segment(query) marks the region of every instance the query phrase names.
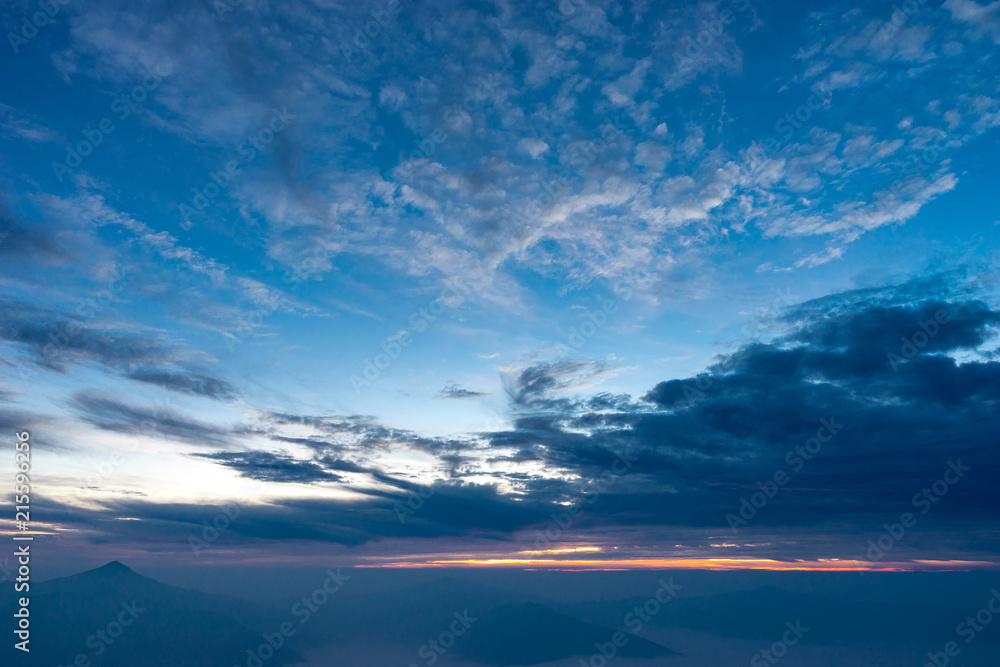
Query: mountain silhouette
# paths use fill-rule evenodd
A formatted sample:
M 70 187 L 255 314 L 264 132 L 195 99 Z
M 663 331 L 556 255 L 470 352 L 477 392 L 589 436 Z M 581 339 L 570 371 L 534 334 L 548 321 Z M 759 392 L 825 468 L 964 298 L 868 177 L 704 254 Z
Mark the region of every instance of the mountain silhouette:
M 356 644 L 412 646 L 414 654 L 432 639 L 455 627 L 461 617 L 468 621 L 451 649 L 455 655 L 482 665 L 529 665 L 597 653 L 596 644 L 610 641 L 616 629 L 586 622 L 528 600 L 521 594 L 449 577 L 400 590 L 362 595 L 334 594 L 303 624 L 291 612 L 298 600 L 313 591 L 297 591 L 293 599 L 260 602 L 207 594 L 163 584 L 115 560 L 94 570 L 31 585 L 32 640 L 30 657 L 11 648 L 13 665 L 71 665 L 81 654 L 95 667 L 227 667 L 247 664 L 250 651 L 256 651 L 283 623 L 292 622 L 296 632 L 262 662 L 268 667 L 280 667 L 301 661 L 306 650 L 321 649 L 335 655 L 338 645 Z M 673 651 L 631 634 L 617 655 L 636 657 L 669 656 Z M 10 589 L 0 594 L 5 609 L 15 607 Z
M 138 574 L 120 562 L 114 561 L 101 567 L 72 576 L 30 584 L 31 632 L 30 655 L 8 647 L 11 664 L 32 664 L 70 665 L 82 654 L 94 667 L 168 667 L 174 665 L 197 667 L 214 667 L 245 663 L 247 650 L 263 643 L 262 631 L 274 629 L 263 623 L 271 614 L 254 610 L 250 603 L 170 586 Z M 292 664 L 302 656 L 290 647 L 283 647 L 267 664 L 273 666 Z M 7 590 L 1 597 L 4 609 L 13 608 L 15 594 Z
M 597 652 L 596 643 L 609 641 L 616 630 L 589 623 L 528 600 L 525 595 L 453 577 L 444 577 L 397 591 L 360 596 L 346 595 L 330 604 L 331 610 L 302 630 L 311 641 L 326 641 L 330 645 L 354 641 L 358 638 L 377 643 L 412 644 L 415 654 L 418 648 L 450 628 L 458 615 L 476 619 L 456 640 L 450 652 L 481 665 L 533 665 L 576 656 L 588 656 Z M 618 655 L 637 657 L 670 656 L 670 649 L 631 635 L 630 640 Z
M 650 641 L 624 632 L 625 644 L 618 647 L 611 642 L 615 631 L 609 628 L 593 625 L 534 603 L 503 606 L 486 613 L 469 634 L 467 639 L 455 647 L 460 655 L 484 664 L 501 666 L 514 665 L 529 665 L 556 660 L 569 656 L 601 655 L 598 644 L 620 657 L 649 658 L 672 655 L 674 651 Z

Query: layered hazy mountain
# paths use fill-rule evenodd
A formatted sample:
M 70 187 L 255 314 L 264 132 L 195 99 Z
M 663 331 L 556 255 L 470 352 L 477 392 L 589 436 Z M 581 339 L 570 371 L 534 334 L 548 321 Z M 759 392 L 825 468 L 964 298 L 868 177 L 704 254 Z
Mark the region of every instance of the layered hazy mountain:
M 289 665 L 301 663 L 304 650 L 368 642 L 373 646 L 396 644 L 412 646 L 414 659 L 437 662 L 447 652 L 483 665 L 531 665 L 595 652 L 594 641 L 611 639 L 616 629 L 588 622 L 503 591 L 449 578 L 398 591 L 367 596 L 335 596 L 336 571 L 307 597 L 297 600 L 249 601 L 170 586 L 138 574 L 117 561 L 97 569 L 35 585 L 31 594 L 32 634 L 30 664 L 86 664 L 129 667 L 256 665 Z M 615 650 L 622 657 L 650 658 L 671 655 L 670 649 L 637 636 Z M 5 593 L 5 609 L 14 607 L 10 594 Z
M 252 599 L 200 592 L 162 583 L 116 562 L 78 574 L 31 585 L 32 650 L 28 656 L 7 646 L 5 664 L 154 667 L 191 666 L 215 667 L 437 665 L 461 667 L 521 665 L 567 666 L 616 664 L 630 666 L 759 665 L 834 665 L 850 654 L 850 664 L 923 665 L 935 657 L 960 665 L 995 665 L 1000 652 L 1000 623 L 984 622 L 992 593 L 987 575 L 883 574 L 836 584 L 837 595 L 802 590 L 830 588 L 830 575 L 812 574 L 810 580 L 785 574 L 786 589 L 772 584 L 782 576 L 745 574 L 731 591 L 711 593 L 712 589 L 735 586 L 720 573 L 597 573 L 514 573 L 482 583 L 475 573 L 460 571 L 424 576 L 422 582 L 376 571 L 332 570 L 314 574 L 315 587 L 290 586 L 282 598 Z M 11 591 L 2 592 L 4 613 L 15 608 Z M 648 583 L 647 595 L 634 595 Z M 950 643 L 955 656 L 944 653 Z

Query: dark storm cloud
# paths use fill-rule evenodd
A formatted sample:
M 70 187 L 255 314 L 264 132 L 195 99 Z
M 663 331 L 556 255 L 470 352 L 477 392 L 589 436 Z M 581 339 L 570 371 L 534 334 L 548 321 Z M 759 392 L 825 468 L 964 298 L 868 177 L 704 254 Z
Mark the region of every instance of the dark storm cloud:
M 642 397 L 645 405 L 632 403 L 625 397 L 598 397 L 576 401 L 571 408 L 523 417 L 510 431 L 488 434 L 492 449 L 511 453 L 495 456 L 496 461 L 543 461 L 547 468 L 587 480 L 604 474 L 620 452 L 635 458 L 628 471 L 578 525 L 680 525 L 729 530 L 724 517 L 779 469 L 793 478 L 755 519 L 756 525 L 790 529 L 845 521 L 856 530 L 875 528 L 912 507 L 911 498 L 940 477 L 952 459 L 974 468 L 924 522 L 924 527 L 974 524 L 1000 509 L 1000 493 L 993 482 L 1000 470 L 996 439 L 995 405 L 1000 398 L 1000 365 L 988 355 L 973 355 L 958 362 L 953 356 L 992 343 L 1000 315 L 985 303 L 961 293 L 957 299 L 946 299 L 948 282 L 939 278 L 887 290 L 857 292 L 806 304 L 786 314 L 793 330 L 775 341 L 749 343 L 696 376 L 661 382 Z M 555 384 L 547 368 L 541 366 L 519 375 L 514 400 L 543 395 Z M 530 478 L 524 484 L 539 503 L 587 488 Z M 795 453 L 825 423 L 844 425 L 813 459 L 807 461 Z
M 275 482 L 301 483 L 331 481 L 338 481 L 342 478 L 313 461 L 301 460 L 289 455 L 260 451 L 249 451 L 247 452 L 219 452 L 207 454 L 193 454 L 196 456 L 216 461 L 229 468 L 238 471 L 241 476 L 262 481 Z
M 419 510 L 408 514 L 399 510 L 410 500 L 410 494 L 401 493 L 367 496 L 350 499 L 311 499 L 289 498 L 264 505 L 239 504 L 238 515 L 229 524 L 224 536 L 226 546 L 238 545 L 251 540 L 308 540 L 353 546 L 388 538 L 413 537 L 481 537 L 501 539 L 515 531 L 544 519 L 543 510 L 531 503 L 516 503 L 498 493 L 492 485 L 450 484 L 437 483 L 431 489 Z M 102 502 L 103 509 L 83 511 L 46 499 L 39 499 L 38 506 L 49 521 L 88 530 L 88 539 L 98 543 L 187 544 L 189 535 L 201 535 L 204 520 L 224 509 L 192 504 L 153 503 L 137 497 L 116 497 Z M 135 518 L 141 521 L 119 521 L 121 517 Z
M 773 343 L 749 345 L 696 378 L 661 382 L 643 398 L 664 408 L 721 395 L 754 394 L 772 390 L 783 392 L 808 389 L 805 397 L 827 390 L 851 388 L 870 397 L 919 398 L 948 402 L 986 392 L 985 397 L 995 396 L 984 381 L 994 376 L 995 367 L 988 363 L 959 364 L 944 353 L 974 349 L 992 337 L 1000 316 L 980 301 L 947 302 L 937 300 L 908 305 L 870 308 L 809 322 L 794 333 Z M 962 390 L 954 385 L 958 379 L 964 380 Z
M 630 410 L 634 408 L 631 396 L 627 394 L 621 394 L 615 395 L 608 393 L 600 393 L 588 399 L 585 404 L 586 409 L 592 411 L 601 411 L 616 410 L 621 411 Z
M 651 537 L 730 535 L 726 517 L 779 470 L 790 478 L 739 535 L 790 548 L 803 557 L 858 558 L 865 539 L 913 508 L 913 497 L 942 477 L 952 461 L 970 469 L 920 520 L 920 530 L 907 538 L 907 548 L 933 548 L 965 553 L 1000 552 L 993 521 L 1000 506 L 996 406 L 1000 400 L 1000 362 L 976 351 L 994 344 L 1000 313 L 965 293 L 951 299 L 939 283 L 924 292 L 908 284 L 885 290 L 856 292 L 798 306 L 786 316 L 791 325 L 779 339 L 750 342 L 693 377 L 661 381 L 636 401 L 625 395 L 602 394 L 553 400 L 548 396 L 596 369 L 594 365 L 542 364 L 511 376 L 511 397 L 519 416 L 508 431 L 469 435 L 468 439 L 437 439 L 386 426 L 367 416 L 325 416 L 267 413 L 247 434 L 309 447 L 313 455 L 303 460 L 263 451 L 213 453 L 203 456 L 258 480 L 311 482 L 365 475 L 377 485 L 349 484 L 355 499 L 283 499 L 266 508 L 254 508 L 234 530 L 245 539 L 310 539 L 353 545 L 391 537 L 484 537 L 521 540 L 571 503 L 585 507 L 570 529 L 608 537 L 638 531 Z M 74 399 L 85 419 L 109 430 L 128 430 L 149 417 L 158 432 L 190 442 L 216 442 L 224 449 L 234 435 L 169 413 L 138 409 L 88 393 Z M 435 455 L 442 480 L 425 485 L 373 463 L 371 455 L 399 444 Z M 130 503 L 128 513 L 168 520 L 159 506 Z M 288 435 L 284 428 L 306 426 L 316 433 L 308 438 Z M 520 500 L 499 491 L 500 485 L 468 482 L 501 482 L 518 490 Z M 101 531 L 131 531 L 137 527 L 102 523 Z M 398 514 L 418 494 L 419 512 Z M 808 458 L 802 455 L 810 439 L 821 448 Z
M 40 496 L 34 503 L 48 520 L 88 531 L 87 539 L 96 544 L 117 544 L 140 543 L 151 549 L 162 544 L 164 548 L 189 550 L 190 538 L 203 536 L 204 522 L 225 511 L 235 518 L 224 534 L 227 546 L 256 538 L 271 539 L 282 539 L 282 527 L 285 539 L 334 541 L 328 533 L 314 528 L 308 517 L 295 516 L 279 507 L 262 506 L 252 507 L 233 502 L 212 506 L 178 503 L 158 503 L 132 496 L 112 498 L 103 502 L 101 508 L 84 511 Z M 123 521 L 122 518 L 139 519 Z
M 499 493 L 494 485 L 459 483 L 438 483 L 426 489 L 424 502 L 413 513 L 399 512 L 411 498 L 411 494 L 392 494 L 374 497 L 371 501 L 361 504 L 357 513 L 350 510 L 351 504 L 314 499 L 288 499 L 283 503 L 285 507 L 322 518 L 328 514 L 327 522 L 349 528 L 368 539 L 411 536 L 428 537 L 453 536 L 489 536 L 500 538 L 538 522 L 545 517 L 544 508 L 534 503 L 519 503 Z

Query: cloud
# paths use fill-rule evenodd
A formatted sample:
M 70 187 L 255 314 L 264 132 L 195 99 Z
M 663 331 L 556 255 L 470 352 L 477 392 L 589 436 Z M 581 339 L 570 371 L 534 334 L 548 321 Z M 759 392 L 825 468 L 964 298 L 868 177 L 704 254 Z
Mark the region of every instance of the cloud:
M 1 255 L 43 265 L 65 253 L 88 258 L 69 276 L 12 271 L 10 279 L 26 295 L 4 301 L 0 335 L 30 365 L 66 375 L 51 380 L 81 382 L 99 369 L 132 389 L 159 388 L 192 399 L 234 400 L 247 394 L 214 370 L 212 350 L 250 330 L 253 342 L 220 362 L 268 370 L 279 357 L 283 368 L 313 368 L 289 314 L 323 312 L 267 284 L 267 276 L 299 276 L 311 286 L 301 298 L 377 319 L 450 284 L 464 301 L 443 317 L 484 328 L 517 348 L 542 330 L 524 311 L 587 288 L 649 293 L 629 306 L 644 325 L 635 354 L 677 334 L 664 311 L 638 307 L 708 294 L 706 310 L 735 294 L 706 288 L 754 264 L 805 274 L 818 267 L 842 280 L 850 245 L 871 231 L 909 222 L 956 195 L 967 145 L 1000 122 L 993 78 L 996 4 L 949 0 L 943 9 L 926 5 L 890 36 L 878 36 L 891 8 L 871 5 L 802 12 L 783 24 L 794 58 L 760 59 L 754 12 L 734 9 L 735 21 L 713 31 L 721 4 L 574 3 L 573 16 L 550 13 L 531 3 L 416 3 L 351 59 L 330 44 L 348 45 L 371 19 L 372 2 L 245 4 L 219 22 L 203 4 L 159 2 L 111 2 L 65 16 L 67 45 L 49 58 L 77 91 L 130 90 L 149 67 L 170 70 L 139 112 L 116 130 L 114 145 L 165 146 L 163 168 L 184 178 L 161 188 L 116 179 L 111 186 L 79 170 L 57 195 L 40 193 L 40 174 L 19 175 L 23 207 L 46 213 L 42 226 L 0 215 Z M 759 520 L 791 541 L 802 525 L 819 541 L 824 520 L 859 528 L 901 499 L 949 455 L 969 456 L 983 472 L 995 473 L 988 443 L 995 398 L 994 305 L 944 279 L 883 290 L 860 290 L 794 308 L 771 340 L 744 345 L 692 377 L 650 379 L 644 400 L 592 388 L 622 370 L 617 359 L 563 359 L 564 349 L 501 368 L 514 418 L 512 428 L 438 438 L 352 411 L 245 409 L 246 423 L 233 425 L 91 391 L 76 393 L 68 405 L 81 422 L 110 432 L 139 433 L 210 447 L 208 460 L 245 476 L 338 486 L 357 503 L 309 499 L 324 520 L 307 517 L 305 500 L 259 511 L 244 538 L 272 537 L 292 518 L 291 536 L 356 544 L 386 536 L 486 534 L 505 537 L 581 496 L 623 454 L 635 463 L 579 524 L 596 529 L 718 530 L 723 514 L 829 416 L 855 418 Z M 178 231 L 177 198 L 205 185 L 274 108 L 287 106 L 295 121 L 226 187 L 194 230 Z M 70 298 L 84 287 L 76 275 L 109 259 L 142 268 L 133 294 L 104 298 L 105 313 Z M 52 138 L 42 120 L 0 106 L 0 135 L 18 151 Z M 423 486 L 437 490 L 426 517 L 399 526 L 392 506 Z M 971 478 L 940 517 L 996 506 L 995 497 Z M 766 70 L 765 97 L 745 95 L 744 63 Z M 452 399 L 484 397 L 487 393 L 449 383 L 436 395 Z M 144 156 L 87 160 L 87 170 Z M 347 342 L 355 322 L 346 316 L 334 343 Z M 371 303 L 363 310 L 335 297 L 343 292 Z M 364 410 L 390 410 L 371 394 Z M 194 508 L 177 506 L 177 517 L 194 517 Z
M 47 451 L 68 451 L 68 447 L 57 434 L 53 433 L 53 425 L 61 420 L 57 417 L 23 409 L 19 404 L 18 395 L 0 391 L 0 429 L 11 434 L 26 431 L 30 433 L 33 446 L 40 445 Z
M 970 0 L 947 0 L 942 6 L 949 10 L 954 20 L 966 24 L 970 32 L 977 35 L 989 35 L 995 43 L 1000 44 L 1000 2 L 994 1 L 984 5 Z
M 529 155 L 532 159 L 536 159 L 550 149 L 549 145 L 543 141 L 536 139 L 526 138 L 520 140 L 517 145 L 518 149 Z
M 261 547 L 261 541 L 270 542 L 270 548 L 286 548 L 289 540 L 357 546 L 389 538 L 482 538 L 495 541 L 543 519 L 542 509 L 530 503 L 518 503 L 499 494 L 493 486 L 459 483 L 439 484 L 424 492 L 426 499 L 418 512 L 400 513 L 396 507 L 405 507 L 411 496 L 407 493 L 344 499 L 318 498 L 283 498 L 266 505 L 244 504 L 226 534 L 226 545 Z M 51 520 L 65 526 L 86 530 L 86 539 L 99 544 L 141 544 L 148 549 L 190 551 L 188 536 L 200 533 L 206 514 L 205 506 L 196 504 L 160 503 L 133 497 L 114 497 L 102 502 L 103 507 L 83 513 L 45 498 L 39 498 L 37 504 L 45 509 Z M 268 481 L 305 481 L 313 473 L 307 470 L 282 468 L 281 463 L 269 471 L 266 466 L 259 471 Z M 135 517 L 141 521 L 117 521 L 122 516 Z M 286 470 L 290 478 L 282 477 L 280 470 Z M 251 463 L 248 472 L 258 474 Z
M 804 266 L 810 268 L 822 265 L 834 260 L 842 257 L 845 249 L 841 247 L 829 247 L 821 253 L 813 253 L 795 262 L 794 267 L 797 268 Z
M 305 483 L 329 481 L 339 481 L 343 478 L 332 473 L 313 461 L 301 460 L 286 454 L 257 451 L 247 452 L 223 452 L 193 454 L 196 456 L 219 462 L 223 465 L 239 472 L 241 476 L 262 481 L 284 483 Z
M 449 450 L 459 450 L 468 447 L 469 443 L 462 440 L 427 437 L 410 430 L 386 426 L 373 417 L 366 415 L 303 415 L 273 412 L 263 416 L 264 422 L 273 428 L 296 425 L 312 427 L 324 438 L 332 438 L 338 444 L 346 444 L 361 449 L 382 449 L 395 445 L 404 445 L 430 453 L 438 453 Z M 323 449 L 323 440 L 318 440 L 318 448 Z
M 147 107 L 157 124 L 193 143 L 230 148 L 258 125 L 261 114 L 279 102 L 298 116 L 296 130 L 281 135 L 272 161 L 259 161 L 231 190 L 234 218 L 259 220 L 268 259 L 293 268 L 323 239 L 336 239 L 314 272 L 317 278 L 332 270 L 336 253 L 362 254 L 410 278 L 463 286 L 470 297 L 512 308 L 524 307 L 522 269 L 557 279 L 570 290 L 596 280 L 616 281 L 641 270 L 697 276 L 708 241 L 731 229 L 759 229 L 767 235 L 841 234 L 843 244 L 876 227 L 911 220 L 922 207 L 951 188 L 929 188 L 892 206 L 856 214 L 848 227 L 844 199 L 860 208 L 917 152 L 895 133 L 837 152 L 844 125 L 857 122 L 853 95 L 870 95 L 878 82 L 890 100 L 925 94 L 943 98 L 984 88 L 970 78 L 932 87 L 913 68 L 926 65 L 928 75 L 948 67 L 937 54 L 947 38 L 943 28 L 925 24 L 920 13 L 889 40 L 875 35 L 885 18 L 873 10 L 810 13 L 803 31 L 811 43 L 776 76 L 788 95 L 775 104 L 793 115 L 814 88 L 837 92 L 767 164 L 773 181 L 754 171 L 726 129 L 726 76 L 742 72 L 744 37 L 761 24 L 749 5 L 662 7 L 653 21 L 640 3 L 617 10 L 589 5 L 551 22 L 527 5 L 505 5 L 504 11 L 483 13 L 451 1 L 442 13 L 422 9 L 382 30 L 369 49 L 342 68 L 343 53 L 315 56 L 314 36 L 295 29 L 304 19 L 326 27 L 325 38 L 346 45 L 370 17 L 369 2 L 328 8 L 292 1 L 272 15 L 272 34 L 245 29 L 256 16 L 248 7 L 220 22 L 196 7 L 106 8 L 71 18 L 74 50 L 94 60 L 92 75 L 128 82 L 145 68 L 168 62 L 172 71 Z M 231 269 L 132 219 L 105 215 L 102 196 L 92 192 L 74 202 L 100 219 L 126 224 L 152 253 L 219 281 Z M 463 67 L 454 67 L 446 47 L 477 43 Z M 307 164 L 337 163 L 340 169 L 303 179 Z M 376 56 L 391 66 L 377 76 L 361 64 Z M 378 160 L 359 160 L 355 145 L 372 146 Z M 711 31 L 725 8 L 734 16 L 717 34 Z M 705 104 L 720 118 L 718 130 L 705 123 Z M 951 10 L 966 14 L 980 5 L 959 0 Z M 626 39 L 635 46 L 625 57 L 616 46 Z M 152 22 L 160 27 L 154 35 L 137 29 Z M 599 159 L 581 150 L 599 145 Z M 419 78 L 409 71 L 415 61 L 422 65 Z M 665 128 L 688 128 L 676 137 Z M 544 100 L 531 97 L 548 86 Z M 619 134 L 608 142 L 610 126 Z
M 683 526 L 710 531 L 727 530 L 725 516 L 777 470 L 794 471 L 795 478 L 746 530 L 781 540 L 811 539 L 832 522 L 846 522 L 856 534 L 906 510 L 912 495 L 939 477 L 949 461 L 960 459 L 978 472 L 963 479 L 963 491 L 936 507 L 926 529 L 951 532 L 953 525 L 973 526 L 1000 502 L 989 480 L 1000 471 L 1000 458 L 990 444 L 994 407 L 1000 399 L 1000 364 L 981 351 L 996 342 L 1000 313 L 966 293 L 961 275 L 945 274 L 886 288 L 848 292 L 791 308 L 784 317 L 790 332 L 768 343 L 749 343 L 696 376 L 659 382 L 636 404 L 626 399 L 561 402 L 545 413 L 516 420 L 513 430 L 487 434 L 497 462 L 528 464 L 538 460 L 553 476 L 530 476 L 523 481 L 523 492 L 539 501 L 570 500 L 589 494 L 590 482 L 609 470 L 618 455 L 634 459 L 627 474 L 588 511 L 588 526 L 597 531 L 615 526 Z M 834 420 L 844 427 L 808 464 L 794 454 L 821 427 L 822 420 Z M 864 550 L 851 539 L 836 539 L 825 547 L 827 555 L 856 557 Z M 963 538 L 949 538 L 947 548 L 962 550 Z M 530 392 L 535 374 L 529 374 L 524 385 Z M 549 383 L 542 372 L 539 390 Z
M 437 396 L 438 398 L 453 399 L 470 399 L 486 397 L 492 395 L 491 393 L 468 390 L 460 387 L 455 382 L 449 382 L 445 387 L 441 389 Z
M 171 360 L 171 353 L 157 341 L 101 331 L 88 324 L 94 318 L 85 316 L 97 314 L 97 308 L 106 308 L 114 296 L 109 292 L 105 297 L 92 303 L 83 302 L 78 309 L 82 314 L 71 315 L 17 301 L 3 301 L 3 309 L 6 315 L 0 325 L 0 339 L 25 346 L 38 364 L 55 371 L 65 372 L 65 364 L 92 363 L 113 368 L 126 368 L 136 363 L 165 362 Z
M 90 298 L 81 300 L 74 314 L 39 308 L 19 301 L 0 301 L 6 316 L 0 324 L 0 340 L 20 345 L 28 351 L 34 364 L 51 371 L 67 374 L 69 366 L 90 364 L 117 371 L 127 378 L 179 393 L 201 396 L 218 400 L 233 400 L 237 394 L 235 388 L 224 380 L 195 371 L 187 360 L 196 355 L 183 348 L 168 346 L 158 339 L 115 330 L 115 325 L 109 325 L 107 330 L 95 326 L 118 299 L 116 293 L 123 283 L 117 279 L 112 288 L 103 290 Z
M 75 224 L 85 223 L 96 228 L 110 226 L 119 227 L 132 233 L 142 246 L 167 262 L 174 262 L 217 283 L 224 282 L 228 267 L 193 249 L 180 244 L 177 238 L 164 231 L 156 232 L 145 223 L 115 209 L 107 203 L 103 194 L 96 194 L 86 190 L 73 197 L 62 198 L 47 194 L 40 198 L 47 212 L 53 219 L 64 223 L 71 218 Z
M 6 256 L 10 258 L 41 260 L 64 256 L 64 251 L 48 229 L 42 226 L 34 223 L 25 224 L 18 221 L 11 211 L 0 207 L 0 255 Z
M 886 287 L 853 290 L 792 306 L 776 319 L 785 329 L 768 342 L 747 342 L 696 375 L 660 381 L 637 401 L 625 394 L 555 395 L 584 385 L 607 369 L 598 361 L 534 362 L 508 374 L 509 399 L 519 411 L 510 429 L 442 440 L 387 426 L 368 416 L 261 413 L 244 424 L 224 427 L 191 419 L 169 410 L 133 406 L 93 392 L 79 392 L 70 404 L 85 422 L 114 432 L 145 433 L 219 450 L 197 455 L 253 479 L 280 484 L 335 484 L 350 497 L 279 497 L 268 506 L 247 508 L 231 528 L 236 545 L 283 539 L 358 545 L 385 539 L 440 538 L 520 540 L 570 503 L 585 508 L 566 535 L 596 540 L 635 539 L 634 530 L 654 541 L 681 534 L 695 543 L 729 529 L 725 517 L 780 469 L 792 478 L 740 534 L 759 546 L 754 554 L 770 556 L 792 547 L 800 557 L 858 558 L 863 552 L 863 536 L 909 508 L 911 498 L 939 478 L 949 461 L 961 461 L 972 470 L 921 522 L 921 532 L 899 550 L 915 557 L 981 552 L 988 539 L 980 524 L 1000 508 L 1000 497 L 993 482 L 1000 473 L 1000 456 L 991 444 L 996 429 L 994 409 L 1000 402 L 1000 364 L 991 353 L 1000 329 L 1000 314 L 977 296 L 983 276 L 960 269 Z M 115 512 L 165 523 L 152 545 L 184 532 L 204 516 L 193 506 L 115 498 L 103 503 L 108 510 L 64 520 L 91 525 L 95 540 L 133 540 L 147 529 L 108 520 Z M 835 432 L 809 460 L 797 454 L 824 424 L 836 424 Z M 402 465 L 393 456 L 403 447 L 432 455 L 429 466 Z M 244 441 L 255 437 L 286 444 L 288 452 L 254 448 Z M 416 492 L 423 501 L 418 512 L 399 514 Z
M 170 409 L 143 407 L 127 403 L 97 391 L 88 390 L 75 393 L 69 401 L 69 407 L 75 411 L 81 420 L 102 430 L 133 435 L 158 436 L 203 447 L 209 446 L 222 447 L 232 444 L 233 430 L 188 418 Z
M 151 369 L 141 369 L 128 373 L 128 378 L 156 386 L 176 392 L 211 398 L 219 400 L 233 400 L 237 395 L 235 388 L 229 383 L 220 379 L 196 373 L 182 373 Z
M 0 134 L 18 138 L 31 143 L 41 143 L 54 142 L 62 139 L 58 133 L 33 120 L 22 112 L 7 105 L 0 103 Z
M 531 362 L 518 366 L 503 367 L 501 371 L 505 389 L 514 404 L 519 405 L 539 405 L 553 398 L 553 394 L 581 389 L 601 380 L 619 374 L 622 369 L 606 360 L 561 360 L 550 362 Z

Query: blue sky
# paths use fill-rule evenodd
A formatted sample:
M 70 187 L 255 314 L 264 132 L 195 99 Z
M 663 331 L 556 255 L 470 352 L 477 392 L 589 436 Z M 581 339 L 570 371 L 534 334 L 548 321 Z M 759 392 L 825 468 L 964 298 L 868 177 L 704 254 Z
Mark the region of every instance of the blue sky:
M 971 424 L 992 418 L 995 395 L 995 268 L 1000 215 L 996 200 L 1000 5 L 958 0 L 936 3 L 566 2 L 434 2 L 55 3 L 51 22 L 31 30 L 36 3 L 6 3 L 0 112 L 3 324 L 0 328 L 5 426 L 35 430 L 51 518 L 45 524 L 67 548 L 189 553 L 186 537 L 211 507 L 247 496 L 246 520 L 231 529 L 225 554 L 287 552 L 273 525 L 290 520 L 301 533 L 286 536 L 303 557 L 350 548 L 351 558 L 433 553 L 513 553 L 624 450 L 639 452 L 640 469 L 559 542 L 609 549 L 627 544 L 644 557 L 849 558 L 910 488 L 934 480 L 951 456 L 978 456 L 980 475 L 898 559 L 995 561 L 996 525 L 981 519 L 998 501 L 987 482 L 998 461 Z M 759 529 L 733 547 L 709 547 L 729 532 L 724 515 L 835 407 L 852 410 L 859 421 L 910 428 L 927 452 L 946 441 L 966 443 L 927 457 L 908 457 L 871 428 L 840 445 L 801 488 L 788 490 Z M 911 375 L 887 367 L 887 357 L 942 307 L 953 326 L 906 361 Z M 422 515 L 400 523 L 393 508 L 418 488 L 438 489 Z M 840 513 L 797 515 L 819 489 L 846 494 Z M 635 504 L 649 494 L 670 494 L 722 510 L 692 510 L 668 502 L 657 516 Z M 715 376 L 705 396 L 680 406 L 669 383 Z M 90 484 L 93 468 L 118 450 L 112 471 Z M 946 375 L 967 391 L 929 395 Z M 838 376 L 874 354 L 880 369 Z M 970 521 L 976 530 L 959 539 L 947 521 Z M 767 361 L 798 350 L 794 371 Z M 852 465 L 871 475 L 870 486 L 852 486 Z

